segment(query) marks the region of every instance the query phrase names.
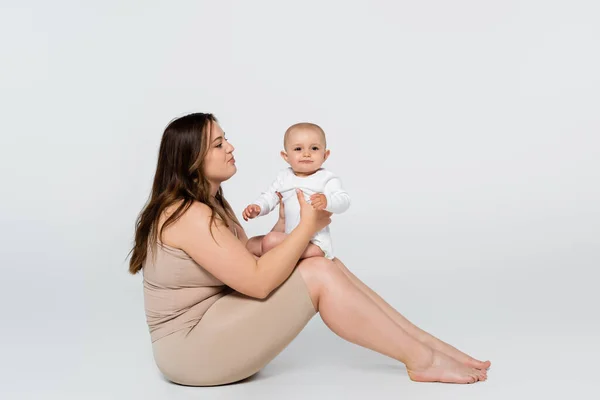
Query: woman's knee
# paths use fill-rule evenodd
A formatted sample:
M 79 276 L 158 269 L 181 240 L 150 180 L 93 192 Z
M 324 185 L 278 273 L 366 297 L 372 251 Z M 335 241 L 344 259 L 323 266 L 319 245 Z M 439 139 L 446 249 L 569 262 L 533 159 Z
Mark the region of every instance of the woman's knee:
M 325 269 L 329 268 L 328 264 L 332 264 L 331 262 L 323 257 L 310 257 L 312 258 L 307 258 L 300 261 L 296 268 L 300 274 L 306 285 L 313 304 L 316 310 L 319 310 L 319 302 L 326 274 Z
M 345 265 L 337 258 L 334 258 L 332 261 L 337 268 L 346 274 L 349 272 L 349 271 Z
M 336 279 L 340 277 L 342 273 L 333 261 L 323 257 L 313 257 L 304 259 L 298 264 L 297 268 L 306 284 L 308 288 L 314 304 L 317 305 L 321 290 Z

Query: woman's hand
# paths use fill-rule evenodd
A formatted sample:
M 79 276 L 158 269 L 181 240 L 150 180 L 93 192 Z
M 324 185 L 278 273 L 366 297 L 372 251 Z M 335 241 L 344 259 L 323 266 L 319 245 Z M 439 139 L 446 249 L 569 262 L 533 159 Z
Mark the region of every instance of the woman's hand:
M 284 204 L 282 200 L 282 196 L 280 192 L 276 192 L 276 193 L 279 198 L 279 220 L 283 222 L 285 221 L 285 217 Z
M 284 233 L 285 231 L 285 217 L 284 204 L 282 200 L 282 196 L 280 192 L 276 192 L 276 193 L 279 198 L 279 216 L 278 220 L 271 230 L 273 232 L 280 232 Z
M 296 189 L 296 192 L 300 206 L 301 223 L 310 224 L 309 226 L 313 229 L 315 233 L 319 231 L 329 225 L 331 221 L 331 217 L 332 213 L 327 211 L 315 209 L 312 205 L 306 202 L 303 192 L 299 189 Z

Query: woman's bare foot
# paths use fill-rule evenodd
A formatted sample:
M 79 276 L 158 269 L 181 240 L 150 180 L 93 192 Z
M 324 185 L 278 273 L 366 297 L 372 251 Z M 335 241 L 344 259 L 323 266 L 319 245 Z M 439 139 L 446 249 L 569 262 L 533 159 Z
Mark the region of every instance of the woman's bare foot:
M 422 365 L 415 365 L 407 366 L 407 371 L 411 380 L 418 382 L 433 382 L 456 383 L 462 384 L 473 383 L 479 381 L 484 381 L 488 378 L 486 371 L 468 367 L 462 364 L 451 357 L 433 349 L 432 356 L 429 360 L 424 361 Z
M 486 370 L 490 367 L 491 363 L 490 361 L 481 361 L 474 358 L 464 353 L 450 345 L 432 336 L 423 339 L 422 342 L 426 344 L 433 349 L 441 352 L 461 363 L 469 367 L 475 368 L 481 370 Z

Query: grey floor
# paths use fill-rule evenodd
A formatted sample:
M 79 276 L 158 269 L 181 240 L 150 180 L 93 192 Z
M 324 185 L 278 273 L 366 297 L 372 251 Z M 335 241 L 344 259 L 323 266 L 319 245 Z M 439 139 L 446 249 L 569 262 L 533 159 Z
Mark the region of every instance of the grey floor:
M 183 387 L 165 382 L 154 365 L 142 312 L 143 305 L 137 277 L 110 283 L 99 275 L 88 276 L 87 285 L 72 284 L 71 289 L 57 288 L 40 280 L 28 287 L 26 271 L 3 295 L 5 304 L 10 304 L 10 294 L 34 289 L 37 297 L 29 305 L 28 315 L 7 306 L 2 337 L 0 373 L 0 399 L 196 399 L 317 399 L 414 398 L 420 399 L 597 398 L 600 386 L 597 376 L 600 330 L 597 305 L 600 299 L 595 289 L 597 283 L 583 275 L 589 266 L 569 269 L 530 265 L 526 268 L 466 268 L 444 272 L 440 270 L 406 271 L 403 275 L 384 276 L 362 271 L 355 272 L 418 325 L 477 357 L 488 358 L 494 362 L 487 382 L 471 385 L 420 384 L 409 381 L 403 365 L 385 357 L 345 342 L 329 331 L 317 315 L 300 335 L 270 364 L 256 376 L 240 384 L 210 388 Z M 106 290 L 113 294 L 107 298 L 99 295 Z M 49 269 L 47 283 L 55 278 Z

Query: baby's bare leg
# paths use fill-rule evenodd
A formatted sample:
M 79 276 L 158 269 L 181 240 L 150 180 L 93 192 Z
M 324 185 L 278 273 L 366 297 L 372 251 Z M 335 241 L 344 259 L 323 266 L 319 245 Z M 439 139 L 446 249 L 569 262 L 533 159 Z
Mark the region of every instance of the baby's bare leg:
M 280 232 L 270 232 L 266 235 L 265 235 L 262 241 L 262 254 L 266 253 L 266 252 L 280 244 L 285 238 L 287 234 Z M 323 251 L 317 246 L 309 242 L 309 244 L 299 259 L 303 259 L 313 257 L 323 257 L 324 255 Z
M 487 369 L 492 364 L 488 361 L 483 362 L 473 358 L 421 329 L 413 324 L 384 300 L 377 293 L 371 289 L 347 269 L 343 263 L 336 257 L 333 261 L 348 278 L 355 285 L 365 294 L 375 302 L 385 313 L 410 334 L 423 343 L 427 344 L 432 348 L 445 354 L 468 366 L 480 369 Z
M 264 235 L 260 236 L 256 236 L 249 239 L 246 244 L 246 248 L 253 254 L 259 258 L 262 254 L 262 245 L 261 245 L 263 238 L 264 240 Z
M 324 253 L 321 249 L 321 248 L 317 246 L 310 242 L 306 249 L 303 253 L 300 258 L 303 259 L 313 257 L 324 257 Z

